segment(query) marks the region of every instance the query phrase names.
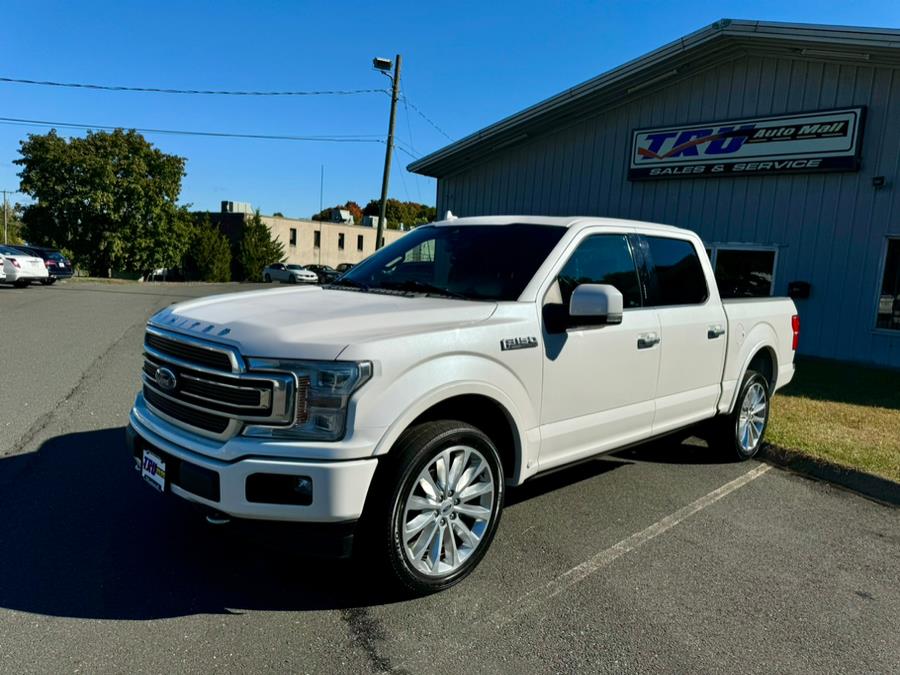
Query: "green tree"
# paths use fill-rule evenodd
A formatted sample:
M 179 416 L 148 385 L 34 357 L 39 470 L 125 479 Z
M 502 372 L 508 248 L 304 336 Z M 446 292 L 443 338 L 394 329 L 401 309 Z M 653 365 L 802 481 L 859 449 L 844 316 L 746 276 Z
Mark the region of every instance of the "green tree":
M 185 267 L 191 270 L 192 275 L 201 280 L 211 282 L 227 282 L 231 280 L 232 253 L 229 241 L 225 235 L 211 223 L 208 213 L 203 215 L 193 226 L 192 240 L 186 256 Z
M 410 201 L 404 202 L 394 199 L 388 199 L 386 205 L 386 222 L 388 229 L 398 229 L 401 223 L 409 227 L 433 221 L 436 217 L 436 211 L 435 207 Z M 380 201 L 373 199 L 368 203 L 363 211 L 364 215 L 378 216 L 380 212 Z
M 25 243 L 25 241 L 22 235 L 23 225 L 21 219 L 22 207 L 19 203 L 13 204 L 7 202 L 6 207 L 6 232 L 7 242 L 12 245 Z M 3 227 L 3 203 L 0 199 L 0 228 Z M 0 237 L 4 236 L 4 232 L 0 229 Z
M 95 274 L 105 275 L 109 269 L 144 273 L 159 267 L 174 267 L 180 262 L 190 241 L 191 219 L 186 210 L 177 206 L 186 159 L 157 150 L 140 133 L 118 129 L 112 132 L 88 132 L 84 138 L 63 139 L 53 130 L 43 135 L 32 134 L 20 144 L 20 189 L 34 200 L 23 211 L 24 235 L 30 242 L 60 247 L 71 251 L 76 260 Z
M 360 224 L 363 216 L 363 211 L 360 207 L 357 202 L 351 200 L 342 204 L 338 204 L 332 207 L 328 207 L 312 216 L 311 220 L 318 221 L 325 221 L 327 222 L 331 220 L 331 213 L 333 209 L 341 209 L 349 211 L 356 224 Z
M 245 281 L 259 281 L 263 270 L 267 265 L 285 260 L 283 243 L 277 239 L 273 239 L 270 230 L 262 221 L 258 210 L 244 225 L 243 235 L 238 248 L 238 278 Z

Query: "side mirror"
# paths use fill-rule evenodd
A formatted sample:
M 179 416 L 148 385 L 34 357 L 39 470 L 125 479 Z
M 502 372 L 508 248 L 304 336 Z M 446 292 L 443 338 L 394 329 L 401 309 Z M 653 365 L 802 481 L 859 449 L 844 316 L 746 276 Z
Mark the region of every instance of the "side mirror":
M 569 306 L 570 326 L 575 327 L 614 324 L 622 323 L 623 307 L 623 297 L 620 291 L 613 286 L 605 284 L 581 284 L 575 288 L 571 296 Z

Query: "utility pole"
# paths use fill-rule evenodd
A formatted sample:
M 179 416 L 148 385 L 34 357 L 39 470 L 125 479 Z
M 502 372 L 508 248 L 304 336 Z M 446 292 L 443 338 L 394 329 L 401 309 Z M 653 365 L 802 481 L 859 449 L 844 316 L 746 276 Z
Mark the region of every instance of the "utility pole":
M 388 135 L 387 140 L 382 184 L 376 240 L 376 250 L 380 248 L 382 243 L 384 227 L 386 223 L 386 209 L 394 136 L 395 121 L 400 79 L 401 55 L 397 54 L 394 63 L 394 73 L 392 79 L 392 95 Z M 379 59 L 375 59 L 376 68 L 383 70 L 378 63 Z
M 7 198 L 8 190 L 2 190 L 3 196 L 3 218 L 4 240 L 4 245 L 8 244 L 8 239 L 7 202 Z

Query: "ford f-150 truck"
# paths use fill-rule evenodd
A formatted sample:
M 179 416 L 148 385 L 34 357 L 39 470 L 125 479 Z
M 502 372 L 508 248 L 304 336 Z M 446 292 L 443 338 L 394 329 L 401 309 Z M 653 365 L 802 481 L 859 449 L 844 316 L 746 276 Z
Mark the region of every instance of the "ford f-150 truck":
M 450 219 L 418 228 L 366 259 L 330 285 L 220 295 L 172 305 L 150 318 L 145 334 L 142 385 L 130 415 L 129 441 L 137 469 L 149 485 L 200 505 L 211 522 L 292 521 L 291 536 L 318 543 L 323 534 L 337 534 L 335 554 L 348 554 L 350 544 L 407 588 L 421 593 L 443 589 L 465 578 L 485 555 L 499 523 L 506 489 L 543 472 L 709 420 L 721 451 L 743 460 L 757 454 L 767 425 L 771 395 L 792 379 L 800 324 L 790 299 L 753 298 L 722 301 L 701 239 L 692 231 L 646 223 L 604 218 L 485 217 Z

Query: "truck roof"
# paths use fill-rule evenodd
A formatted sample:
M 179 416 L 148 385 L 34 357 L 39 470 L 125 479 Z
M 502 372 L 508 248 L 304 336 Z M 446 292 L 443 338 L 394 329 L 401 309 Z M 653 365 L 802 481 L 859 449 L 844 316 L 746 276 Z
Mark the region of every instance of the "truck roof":
M 568 216 L 564 217 L 548 216 L 502 215 L 504 216 L 478 216 L 453 218 L 449 220 L 436 221 L 433 225 L 440 226 L 499 225 L 522 224 L 544 225 L 569 228 L 575 225 L 600 225 L 647 229 L 657 230 L 661 232 L 688 234 L 693 234 L 692 231 L 669 225 L 625 219 L 589 216 Z

